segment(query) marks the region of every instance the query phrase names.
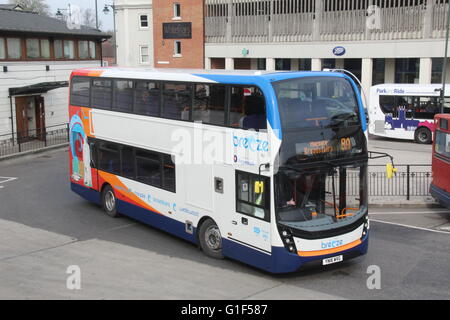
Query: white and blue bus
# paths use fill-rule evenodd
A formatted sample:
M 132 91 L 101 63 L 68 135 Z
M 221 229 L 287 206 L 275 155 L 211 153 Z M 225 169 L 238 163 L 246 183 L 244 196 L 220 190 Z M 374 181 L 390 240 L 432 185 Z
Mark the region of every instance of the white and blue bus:
M 294 272 L 307 263 L 332 264 L 365 254 L 368 246 L 367 139 L 365 115 L 359 91 L 353 80 L 343 74 L 327 72 L 261 72 L 249 71 L 97 68 L 76 70 L 71 74 L 69 111 L 70 119 L 70 171 L 71 189 L 84 198 L 99 204 L 111 216 L 125 215 L 197 244 L 209 256 L 217 258 L 229 257 L 273 273 Z

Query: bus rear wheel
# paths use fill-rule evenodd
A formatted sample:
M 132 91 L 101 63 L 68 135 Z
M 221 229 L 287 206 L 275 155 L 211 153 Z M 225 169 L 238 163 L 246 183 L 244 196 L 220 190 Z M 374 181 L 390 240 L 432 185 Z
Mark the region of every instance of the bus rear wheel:
M 423 127 L 418 129 L 415 131 L 415 140 L 417 143 L 424 144 L 430 144 L 432 141 L 432 136 L 431 131 L 427 128 Z
M 114 193 L 113 189 L 110 185 L 106 185 L 103 189 L 102 194 L 102 206 L 107 215 L 111 217 L 115 218 L 119 216 L 117 209 L 117 200 Z
M 218 259 L 223 259 L 222 248 L 222 239 L 220 231 L 216 223 L 213 220 L 209 219 L 201 224 L 199 231 L 199 240 L 200 246 L 202 250 L 206 255 Z

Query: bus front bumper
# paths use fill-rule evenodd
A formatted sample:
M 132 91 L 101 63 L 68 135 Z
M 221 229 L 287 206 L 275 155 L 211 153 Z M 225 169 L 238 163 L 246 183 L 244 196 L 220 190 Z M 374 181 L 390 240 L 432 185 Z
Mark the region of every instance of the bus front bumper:
M 295 272 L 304 267 L 316 265 L 323 265 L 324 258 L 326 259 L 342 255 L 342 262 L 367 254 L 369 241 L 369 232 L 361 239 L 361 243 L 351 248 L 329 254 L 306 257 L 301 256 L 297 254 L 288 252 L 285 247 L 272 247 L 272 254 L 274 263 L 271 272 L 276 273 L 286 273 Z

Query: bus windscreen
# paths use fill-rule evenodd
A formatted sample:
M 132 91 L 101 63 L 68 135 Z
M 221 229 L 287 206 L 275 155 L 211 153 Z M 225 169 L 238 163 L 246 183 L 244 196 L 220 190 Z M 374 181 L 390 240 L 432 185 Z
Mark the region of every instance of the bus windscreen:
M 349 81 L 343 78 L 331 77 L 305 77 L 274 83 L 273 85 L 276 92 L 283 136 L 283 141 L 280 156 L 281 164 L 294 164 L 300 162 L 338 159 L 364 153 L 366 149 L 365 137 L 362 129 L 360 114 L 355 92 Z

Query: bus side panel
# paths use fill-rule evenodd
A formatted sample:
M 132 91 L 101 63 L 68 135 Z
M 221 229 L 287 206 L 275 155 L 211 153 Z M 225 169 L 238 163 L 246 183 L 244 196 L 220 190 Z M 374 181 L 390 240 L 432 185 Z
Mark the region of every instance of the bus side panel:
M 255 267 L 263 269 L 269 272 L 272 272 L 272 260 L 273 258 L 271 254 L 264 253 L 246 246 L 227 239 L 223 237 L 222 242 L 223 254 L 227 257 L 237 260 Z

